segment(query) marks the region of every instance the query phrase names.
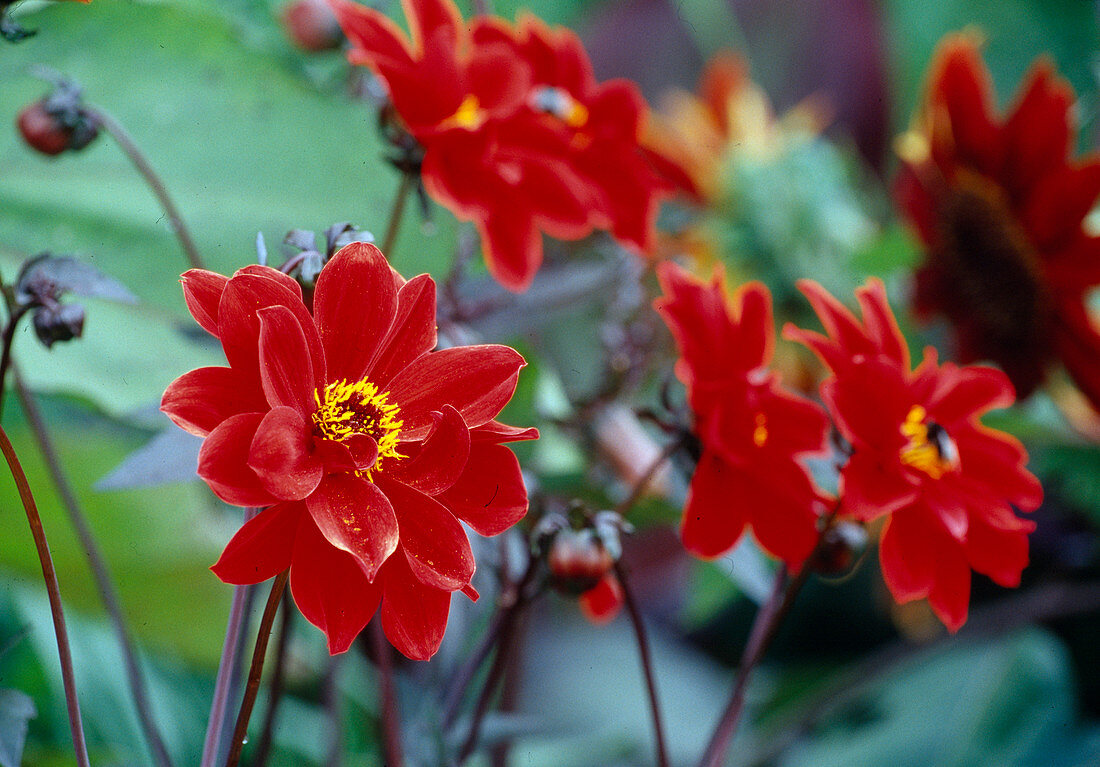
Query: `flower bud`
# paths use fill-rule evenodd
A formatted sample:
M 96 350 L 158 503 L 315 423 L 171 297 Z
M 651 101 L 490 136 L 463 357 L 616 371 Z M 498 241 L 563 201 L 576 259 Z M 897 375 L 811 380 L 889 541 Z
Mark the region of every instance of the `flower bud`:
M 849 570 L 858 557 L 866 548 L 868 537 L 865 527 L 861 524 L 843 519 L 826 530 L 813 565 L 814 570 L 823 575 L 840 575 Z
M 295 46 L 306 52 L 319 52 L 339 48 L 345 38 L 335 15 L 324 0 L 296 0 L 284 6 L 281 13 L 283 26 L 288 37 Z
M 565 594 L 579 595 L 595 587 L 614 566 L 614 557 L 599 537 L 595 530 L 589 528 L 578 531 L 563 528 L 555 536 L 548 555 L 547 563 L 549 568 L 553 587 Z
M 56 342 L 69 341 L 82 335 L 85 316 L 84 308 L 78 304 L 67 304 L 51 303 L 35 310 L 33 316 L 33 323 L 35 332 L 39 339 L 48 349 Z
M 99 127 L 95 119 L 82 108 L 80 89 L 68 82 L 61 82 L 52 94 L 25 107 L 17 116 L 17 126 L 21 135 L 29 146 L 46 155 L 55 156 L 67 150 L 78 151 L 89 145 L 98 136 Z

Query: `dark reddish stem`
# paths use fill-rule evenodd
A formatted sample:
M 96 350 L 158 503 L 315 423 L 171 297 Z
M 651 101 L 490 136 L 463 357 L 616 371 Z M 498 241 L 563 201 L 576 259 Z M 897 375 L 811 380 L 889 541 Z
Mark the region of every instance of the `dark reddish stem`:
M 247 728 L 258 692 L 269 639 L 275 619 L 289 575 L 289 568 L 275 577 L 260 623 L 246 686 L 231 742 L 229 754 L 226 763 L 226 767 L 237 767 L 246 740 Z
M 9 319 L 4 329 L 2 339 L 2 352 L 0 352 L 0 412 L 2 412 L 4 397 L 6 390 L 7 373 L 12 363 L 12 349 L 15 331 L 18 323 L 31 307 L 27 306 L 17 306 L 14 301 L 9 299 L 7 304 Z
M 620 562 L 616 562 L 614 567 L 616 576 L 622 589 L 624 602 L 634 630 L 645 680 L 653 725 L 657 763 L 659 767 L 668 767 L 669 761 L 651 655 L 646 630 L 629 582 L 627 570 Z
M 18 368 L 13 366 L 12 371 L 16 392 L 44 459 L 49 473 L 82 547 L 104 606 L 113 625 L 123 657 L 127 678 L 140 724 L 156 763 L 162 767 L 171 767 L 172 763 L 155 721 L 135 647 L 107 566 L 90 527 L 62 467 L 61 462 L 37 405 Z
M 678 438 L 667 444 L 634 484 L 628 496 L 618 504 L 615 510 L 621 517 L 625 517 L 628 511 L 639 501 L 651 482 L 665 462 L 683 446 L 684 442 L 683 438 Z
M 42 522 L 26 476 L 5 430 L 0 425 L 0 450 L 4 455 L 24 506 L 41 565 L 48 595 L 58 649 L 59 658 L 71 732 L 77 763 L 81 767 L 90 767 L 77 695 L 70 648 L 57 578 Z
M 743 712 L 745 692 L 753 670 L 759 663 L 808 578 L 820 554 L 821 547 L 840 510 L 839 500 L 832 510 L 825 516 L 817 544 L 795 577 L 790 579 L 786 565 L 780 567 L 769 599 L 757 613 L 739 666 L 738 673 L 731 696 L 700 762 L 700 767 L 721 767 Z
M 265 767 L 271 749 L 277 713 L 284 689 L 284 679 L 294 614 L 289 592 L 284 590 L 282 620 L 275 650 L 275 661 L 270 682 L 269 702 L 252 762 L 253 767 Z
M 416 181 L 415 173 L 403 172 L 399 186 L 395 197 L 386 231 L 380 249 L 392 263 L 393 257 L 392 252 L 395 246 L 408 196 L 412 190 Z
M 380 677 L 381 711 L 385 759 L 384 763 L 386 767 L 403 767 L 404 763 L 401 736 L 401 724 L 393 673 L 392 649 L 384 633 L 379 615 L 374 617 L 369 626 L 371 642 Z
M 509 611 L 510 617 L 503 626 L 499 634 L 496 653 L 475 706 L 469 731 L 457 757 L 457 763 L 460 767 L 472 754 L 477 747 L 481 727 L 497 688 L 507 667 L 522 604 L 517 602 L 519 609 L 515 606 Z
M 200 766 L 205 767 L 215 767 L 222 737 L 223 725 L 233 684 L 233 680 L 237 673 L 241 632 L 247 611 L 246 606 L 251 586 L 236 586 L 234 590 L 222 653 L 215 683 L 215 687 Z M 258 513 L 258 509 L 250 508 L 245 510 L 244 522 L 249 521 Z
M 101 109 L 84 105 L 83 109 L 87 115 L 110 134 L 146 182 L 157 198 L 168 219 L 170 227 L 180 244 L 190 265 L 195 268 L 204 268 L 203 260 L 183 219 L 168 193 L 167 188 L 132 138 L 120 123 Z

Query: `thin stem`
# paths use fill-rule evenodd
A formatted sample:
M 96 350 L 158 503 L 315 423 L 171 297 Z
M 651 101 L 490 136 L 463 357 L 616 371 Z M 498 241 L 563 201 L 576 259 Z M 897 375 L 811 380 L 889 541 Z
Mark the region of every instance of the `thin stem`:
M 657 763 L 658 767 L 668 767 L 669 762 L 661 715 L 656 683 L 646 630 L 629 582 L 626 569 L 618 560 L 614 566 L 616 576 L 622 589 L 624 602 L 636 636 L 640 661 L 643 669 L 653 723 Z
M 404 763 L 401 739 L 401 729 L 396 692 L 394 684 L 391 648 L 384 634 L 380 619 L 376 618 L 370 622 L 370 635 L 372 647 L 379 670 L 380 678 L 383 739 L 386 767 L 403 767 Z
M 250 586 L 236 586 L 233 595 L 222 653 L 216 678 L 215 687 L 201 759 L 200 767 L 214 767 L 217 760 L 228 702 L 239 659 L 239 639 L 246 612 L 246 603 Z M 248 521 L 258 513 L 258 509 L 249 508 L 245 510 L 244 521 Z
M 683 437 L 674 440 L 665 446 L 634 484 L 628 496 L 618 504 L 615 510 L 619 516 L 623 516 L 638 502 L 661 467 L 684 443 Z
M 75 494 L 67 478 L 41 413 L 18 368 L 13 365 L 12 371 L 16 392 L 52 479 L 83 549 L 105 609 L 113 625 L 123 658 L 128 682 L 140 724 L 156 763 L 162 767 L 171 767 L 172 763 L 156 723 L 135 648 L 109 570 Z
M 91 119 L 95 121 L 108 132 L 127 156 L 153 192 L 167 217 L 171 228 L 182 248 L 190 265 L 194 268 L 204 268 L 204 264 L 193 239 L 178 210 L 169 195 L 166 187 L 131 137 L 118 121 L 98 107 L 84 106 L 84 110 Z
M 275 661 L 270 682 L 269 702 L 252 762 L 253 767 L 264 767 L 269 756 L 273 740 L 277 711 L 284 689 L 285 671 L 294 612 L 289 593 L 284 589 L 282 619 L 275 649 Z
M 518 617 L 519 611 L 514 607 L 508 612 L 512 617 L 503 625 L 499 637 L 498 648 L 476 704 L 468 734 L 457 756 L 457 763 L 460 767 L 476 749 L 479 738 L 481 726 L 497 687 L 507 666 Z
M 260 623 L 244 695 L 236 722 L 229 754 L 226 763 L 226 767 L 234 767 L 238 764 L 243 746 L 246 741 L 247 728 L 258 692 L 268 644 L 273 625 L 289 575 L 289 568 L 275 577 Z
M 327 752 L 324 763 L 328 767 L 339 767 L 342 763 L 343 750 L 342 725 L 343 714 L 339 686 L 339 677 L 344 656 L 336 655 L 329 658 L 328 667 L 324 679 L 322 699 L 323 706 L 331 725 Z
M 444 730 L 449 730 L 455 723 L 465 694 L 475 675 L 501 638 L 508 624 L 514 621 L 527 602 L 532 598 L 526 593 L 538 570 L 538 560 L 532 558 L 519 582 L 502 594 L 499 605 L 481 641 L 469 657 L 466 663 L 455 676 L 445 700 L 443 723 Z
M 719 767 L 724 758 L 737 727 L 744 707 L 744 697 L 749 678 L 773 639 L 779 627 L 811 573 L 841 508 L 839 499 L 823 520 L 816 545 L 794 578 L 789 580 L 786 564 L 780 567 L 769 599 L 756 615 L 740 664 L 736 681 L 729 701 L 700 763 L 700 767 Z
M 408 196 L 412 190 L 416 179 L 415 174 L 403 172 L 393 205 L 384 238 L 380 249 L 392 263 L 392 254 L 396 241 Z
M 59 658 L 71 732 L 77 763 L 81 767 L 90 767 L 77 695 L 71 655 L 57 578 L 41 519 L 25 474 L 6 432 L 0 425 L 0 446 L 17 487 L 26 513 L 41 565 L 48 595 L 58 649 Z
M 13 306 L 13 301 L 7 300 L 9 319 L 3 331 L 2 342 L 2 352 L 0 352 L 0 413 L 2 413 L 3 404 L 6 387 L 7 373 L 12 363 L 12 349 L 16 327 L 19 321 L 30 308 L 29 306 Z

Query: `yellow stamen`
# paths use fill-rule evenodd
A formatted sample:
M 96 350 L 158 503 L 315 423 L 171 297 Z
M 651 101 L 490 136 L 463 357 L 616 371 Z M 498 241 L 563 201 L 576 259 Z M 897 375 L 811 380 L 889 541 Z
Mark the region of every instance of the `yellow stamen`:
M 443 121 L 443 125 L 463 128 L 469 130 L 475 130 L 484 122 L 485 116 L 477 96 L 470 94 L 465 97 L 453 115 Z
M 940 444 L 941 439 L 954 446 L 942 429 L 926 421 L 927 415 L 926 409 L 919 405 L 913 405 L 900 427 L 901 434 L 908 439 L 908 443 L 900 452 L 900 459 L 902 463 L 926 474 L 934 479 L 938 479 L 945 474 L 957 468 L 958 464 L 956 456 L 948 454 Z M 938 429 L 938 437 L 929 434 L 932 428 Z
M 374 439 L 378 446 L 378 458 L 373 467 L 364 473 L 369 481 L 373 472 L 380 470 L 384 458 L 398 459 L 405 458 L 397 450 L 403 421 L 397 419 L 400 412 L 399 406 L 388 401 L 389 392 L 380 392 L 375 384 L 365 380 L 349 384 L 345 379 L 327 385 L 323 391 L 314 391 L 317 410 L 312 417 L 317 435 L 335 441 L 343 441 L 357 434 L 365 434 Z
M 768 439 L 767 421 L 766 416 L 762 413 L 755 414 L 755 427 L 753 433 L 753 438 L 754 444 L 758 447 L 763 447 Z

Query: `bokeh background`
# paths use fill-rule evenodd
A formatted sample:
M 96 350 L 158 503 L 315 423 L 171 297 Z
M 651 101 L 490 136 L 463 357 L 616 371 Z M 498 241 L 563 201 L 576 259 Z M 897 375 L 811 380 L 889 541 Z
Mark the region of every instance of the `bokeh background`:
M 82 153 L 46 159 L 24 146 L 13 126 L 17 112 L 48 89 L 29 68 L 45 64 L 81 82 L 87 99 L 121 121 L 165 180 L 210 267 L 223 273 L 255 261 L 258 231 L 276 260 L 285 233 L 348 221 L 381 235 L 398 185 L 369 102 L 352 98 L 355 80 L 339 52 L 306 55 L 287 42 L 275 0 L 96 0 L 90 5 L 24 1 L 16 17 L 39 36 L 0 48 L 0 275 L 10 283 L 23 260 L 42 251 L 77 255 L 130 288 L 134 304 L 88 299 L 84 338 L 46 351 L 24 323 L 14 347 L 111 569 L 150 678 L 155 710 L 177 764 L 197 764 L 231 592 L 207 570 L 240 522 L 240 512 L 218 502 L 192 475 L 196 447 L 156 411 L 161 392 L 181 372 L 222 359 L 187 316 L 176 279 L 187 266 L 155 200 L 114 143 L 103 137 Z M 721 167 L 726 193 L 704 223 L 707 256 L 769 284 L 785 317 L 801 320 L 791 284 L 809 276 L 844 295 L 871 273 L 886 278 L 912 346 L 945 345 L 943 328 L 914 324 L 904 308 L 919 250 L 890 203 L 894 139 L 908 124 L 934 46 L 944 33 L 972 25 L 981 30 L 1001 105 L 1008 103 L 1034 56 L 1050 55 L 1078 93 L 1079 151 L 1093 151 L 1097 138 L 1098 8 L 1086 0 L 529 0 L 493 0 L 493 11 L 510 19 L 525 10 L 581 32 L 600 78 L 630 77 L 659 108 L 673 89 L 692 91 L 706 61 L 723 49 L 739 52 L 779 117 L 811 98 L 823 117 L 812 131 L 778 131 L 770 152 L 729 152 Z M 994 422 L 1024 440 L 1047 492 L 1022 589 L 1009 593 L 976 576 L 971 620 L 957 636 L 946 637 L 924 606 L 894 607 L 869 550 L 846 577 L 810 583 L 750 688 L 749 715 L 731 753 L 730 764 L 793 767 L 1100 765 L 1100 458 L 1094 421 L 1056 387 L 997 417 Z M 552 247 L 546 275 L 520 300 L 492 288 L 476 258 L 462 289 L 499 307 L 469 322 L 480 337 L 520 347 L 530 361 L 506 421 L 542 427 L 544 439 L 519 449 L 540 497 L 612 506 L 660 435 L 640 426 L 630 407 L 652 407 L 673 359 L 668 338 L 636 285 L 640 264 L 602 242 Z M 773 565 L 749 543 L 714 564 L 691 561 L 677 546 L 675 526 L 685 481 L 674 471 L 634 513 L 626 555 L 656 646 L 656 667 L 675 764 L 694 763 L 722 706 L 757 603 L 766 593 Z M 593 626 L 566 597 L 549 596 L 530 613 L 508 695 L 510 712 L 491 717 L 485 740 L 513 744 L 480 762 L 555 767 L 650 764 L 651 739 L 634 642 L 626 617 Z M 0 689 L 0 720 L 0 765 L 15 764 L 4 750 L 29 726 L 23 764 L 60 766 L 72 762 L 54 642 L 38 565 L 12 482 L 0 481 Z M 96 765 L 149 764 L 116 647 L 85 563 L 15 397 L 7 396 L 3 414 L 40 504 L 66 600 L 85 717 Z M 297 620 L 272 764 L 379 765 L 375 672 L 357 648 L 333 665 L 319 633 Z M 444 648 L 432 663 L 402 665 L 399 676 L 409 764 L 438 764 L 438 691 L 484 627 L 493 596 L 495 545 L 479 554 L 480 605 L 457 604 Z M 392 259 L 399 272 L 446 277 L 456 249 L 471 233 L 438 206 L 409 205 Z M 646 349 L 640 372 L 614 407 L 589 417 L 616 351 Z M 788 380 L 815 375 L 796 352 L 780 349 Z M 685 214 L 673 208 L 662 223 L 676 230 Z

